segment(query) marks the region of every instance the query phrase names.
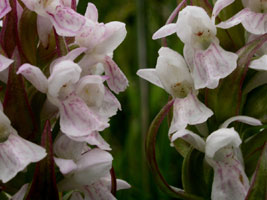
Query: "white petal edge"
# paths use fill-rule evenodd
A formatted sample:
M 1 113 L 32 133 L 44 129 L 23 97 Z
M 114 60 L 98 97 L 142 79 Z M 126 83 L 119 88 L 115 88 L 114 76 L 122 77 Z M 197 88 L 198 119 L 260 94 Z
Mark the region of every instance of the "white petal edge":
M 155 69 L 140 69 L 137 71 L 137 75 L 142 78 L 161 88 L 164 89 L 163 85 L 162 85 L 160 80 Z
M 87 5 L 87 8 L 84 16 L 89 19 L 93 21 L 94 22 L 98 22 L 98 11 L 95 5 L 94 4 L 89 2 Z
M 0 19 L 6 15 L 7 13 L 11 11 L 11 7 L 9 3 L 9 0 L 1 0 L 2 2 L 1 4 L 0 2 L 1 7 L 0 8 Z
M 24 184 L 17 193 L 13 196 L 12 196 L 11 200 L 23 200 L 28 189 L 28 185 L 30 184 L 26 183 L 28 184 Z
M 177 28 L 176 23 L 169 23 L 171 24 L 167 24 L 162 27 L 157 31 L 153 34 L 152 39 L 154 40 L 162 38 L 170 35 L 176 32 Z
M 185 129 L 183 129 L 174 133 L 171 137 L 171 142 L 174 142 L 176 139 L 181 138 L 190 144 L 196 149 L 202 152 L 205 152 L 205 141 L 198 135 L 189 130 Z
M 247 116 L 243 116 L 239 115 L 241 116 L 235 116 L 230 118 L 223 123 L 220 127 L 221 128 L 227 128 L 232 122 L 237 121 L 247 124 L 254 126 L 258 126 L 262 125 L 261 121 L 255 118 Z
M 10 59 L 9 59 L 2 55 L 0 55 L 0 72 L 1 72 L 8 68 L 10 64 L 11 64 L 15 61 Z
M 214 5 L 212 13 L 212 18 L 211 18 L 214 24 L 215 24 L 215 19 L 218 15 L 222 9 L 223 9 L 234 2 L 236 0 L 217 0 Z
M 249 68 L 257 70 L 260 70 L 267 71 L 267 55 L 264 55 L 259 58 L 254 60 L 250 63 Z
M 72 160 L 65 159 L 59 158 L 54 157 L 54 160 L 56 164 L 59 168 L 61 173 L 64 175 L 68 174 L 72 172 L 77 169 L 77 167 L 76 163 Z
M 47 79 L 41 70 L 37 67 L 30 64 L 24 64 L 18 69 L 17 74 L 21 74 L 38 90 L 43 93 L 47 93 L 48 87 L 48 81 Z

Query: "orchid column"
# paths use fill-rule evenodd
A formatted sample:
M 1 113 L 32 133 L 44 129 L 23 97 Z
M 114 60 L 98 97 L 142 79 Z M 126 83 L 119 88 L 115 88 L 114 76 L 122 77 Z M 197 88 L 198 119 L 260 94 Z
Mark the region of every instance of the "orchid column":
M 162 38 L 163 47 L 159 48 L 156 68 L 141 69 L 137 73 L 140 77 L 165 90 L 170 97 L 169 100 L 155 118 L 151 124 L 146 137 L 146 154 L 149 165 L 157 184 L 167 194 L 172 197 L 186 199 L 238 200 L 251 199 L 266 199 L 266 174 L 267 150 L 266 115 L 267 111 L 266 102 L 266 72 L 267 63 L 266 51 L 267 29 L 266 1 L 240 1 L 228 0 L 202 1 L 196 0 L 190 1 L 182 0 L 170 16 L 165 25 L 155 32 L 152 38 L 156 40 Z M 156 138 L 160 125 L 167 114 L 170 118 L 170 125 L 168 133 L 161 134 L 168 134 L 171 144 L 184 159 L 182 169 L 182 180 L 183 188 L 179 188 L 169 185 L 160 171 L 156 158 Z M 182 44 L 183 48 L 179 53 L 169 48 L 166 37 L 174 33 L 178 34 L 177 43 Z M 243 25 L 236 26 L 239 22 Z M 173 22 L 176 17 L 177 21 Z
M 112 58 L 113 53 L 126 36 L 125 24 L 120 22 L 111 22 L 106 24 L 98 22 L 98 12 L 94 4 L 88 3 L 87 10 L 84 16 L 76 12 L 76 0 L 43 0 L 39 1 L 31 0 L 5 0 L 0 2 L 0 17 L 3 21 L 0 36 L 1 47 L 0 64 L 1 95 L 2 99 L 0 121 L 0 173 L 1 195 L 7 198 L 13 195 L 12 199 L 104 199 L 115 199 L 116 190 L 130 188 L 129 184 L 116 178 L 112 163 L 113 158 L 109 152 L 112 147 L 101 137 L 101 131 L 109 127 L 109 121 L 122 107 L 113 92 L 117 94 L 125 90 L 128 85 L 128 80 Z M 39 162 L 34 166 L 26 167 L 33 162 Z

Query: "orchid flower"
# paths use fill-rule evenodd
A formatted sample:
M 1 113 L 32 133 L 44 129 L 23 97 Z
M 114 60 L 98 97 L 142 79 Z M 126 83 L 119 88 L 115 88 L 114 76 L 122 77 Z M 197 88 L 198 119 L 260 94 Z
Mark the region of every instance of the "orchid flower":
M 232 27 L 240 23 L 242 24 L 247 31 L 253 34 L 260 35 L 267 33 L 267 29 L 266 25 L 267 21 L 267 2 L 264 0 L 242 0 L 243 5 L 245 8 L 229 19 L 225 21 L 218 24 L 217 27 L 225 29 Z M 218 13 L 224 8 L 234 2 L 236 0 L 217 0 L 217 1 L 214 6 L 214 13 Z M 213 17 L 214 21 L 215 19 L 215 14 Z
M 1 107 L 0 114 L 0 169 L 1 173 L 0 174 L 0 179 L 4 184 L 10 180 L 15 177 L 17 173 L 25 169 L 29 164 L 33 162 L 37 162 L 44 158 L 46 155 L 45 149 L 39 146 L 24 139 L 18 135 L 16 130 L 11 126 L 11 123 L 7 116 L 4 113 Z
M 100 74 L 104 72 L 108 77 L 107 82 L 110 89 L 116 93 L 118 93 L 125 90 L 128 85 L 128 81 L 124 74 L 119 68 L 112 58 L 113 51 L 117 48 L 124 39 L 126 35 L 126 31 L 124 23 L 114 21 L 106 24 L 98 22 L 98 13 L 97 9 L 94 4 L 88 3 L 87 9 L 85 14 L 86 20 L 85 27 L 84 25 L 83 29 L 75 38 L 76 43 L 81 47 L 87 48 L 86 54 L 79 64 L 83 69 L 82 75 L 95 74 L 95 71 L 99 71 Z
M 54 27 L 58 35 L 65 36 L 74 36 L 78 34 L 82 29 L 85 23 L 85 17 L 79 14 L 70 7 L 70 0 L 42 0 L 38 1 L 34 0 L 22 0 L 22 1 L 28 9 L 37 13 L 38 15 L 37 19 L 37 23 L 38 35 L 44 46 L 48 45 L 48 37 L 53 27 Z
M 153 35 L 153 39 L 163 38 L 176 32 L 177 35 L 185 45 L 183 50 L 185 59 L 190 69 L 190 71 L 194 80 L 194 85 L 195 89 L 208 88 L 213 89 L 217 87 L 220 79 L 227 76 L 235 69 L 237 65 L 236 61 L 238 56 L 231 52 L 226 51 L 220 47 L 219 42 L 216 36 L 216 27 L 214 23 L 208 15 L 203 8 L 194 6 L 188 6 L 179 12 L 178 19 L 176 23 L 171 23 L 166 25 L 161 28 Z
M 199 124 L 204 122 L 214 113 L 202 103 L 198 100 L 196 96 L 198 92 L 194 88 L 194 82 L 192 78 L 188 68 L 182 56 L 176 52 L 166 47 L 162 47 L 159 51 L 159 55 L 155 69 L 144 69 L 138 70 L 137 75 L 162 88 L 168 93 L 175 99 L 173 110 L 173 117 L 169 131 L 169 135 L 170 134 L 178 130 L 183 129 L 189 124 L 192 125 Z
M 11 11 L 11 7 L 9 3 L 9 0 L 2 0 L 0 3 L 0 19 L 6 15 L 7 13 Z
M 78 190 L 79 192 L 75 192 L 72 195 L 72 199 L 79 199 L 112 200 L 116 198 L 111 194 L 111 178 L 109 172 L 112 166 L 112 156 L 107 152 L 97 148 L 91 149 L 87 146 L 85 142 L 76 142 L 71 140 L 64 135 L 59 135 L 54 144 L 54 150 L 57 157 L 55 157 L 55 162 L 59 168 L 61 172 L 65 177 L 58 185 L 59 189 L 62 191 L 74 190 Z M 117 179 L 117 189 L 125 189 L 130 187 L 129 184 L 124 181 Z M 84 196 L 84 198 L 81 198 L 80 191 Z
M 108 123 L 110 117 L 114 115 L 120 107 L 120 104 L 116 98 L 103 84 L 105 79 L 97 75 L 91 75 L 85 76 L 80 80 L 81 67 L 72 61 L 85 50 L 82 48 L 74 50 L 67 55 L 56 60 L 50 66 L 50 77 L 47 79 L 40 69 L 29 64 L 25 64 L 20 67 L 17 74 L 21 74 L 37 88 L 41 93 L 46 93 L 49 101 L 53 104 L 58 107 L 60 116 L 60 125 L 61 131 L 74 140 L 85 140 L 92 145 L 97 145 L 101 147 L 103 143 L 103 139 L 98 132 L 103 130 L 110 125 Z
M 244 168 L 243 160 L 241 151 L 239 147 L 242 142 L 238 133 L 232 128 L 226 128 L 234 121 L 239 121 L 250 125 L 257 126 L 262 124 L 259 120 L 250 117 L 244 116 L 236 116 L 229 119 L 223 123 L 219 129 L 213 132 L 207 137 L 206 142 L 198 135 L 186 129 L 180 130 L 175 133 L 170 137 L 172 142 L 179 138 L 181 138 L 190 144 L 196 149 L 204 153 L 205 153 L 205 158 L 207 162 L 214 170 L 214 176 L 213 180 L 212 189 L 211 200 L 229 200 L 233 199 L 237 200 L 241 200 L 245 199 L 247 193 L 249 188 L 249 182 L 248 178 L 245 173 Z

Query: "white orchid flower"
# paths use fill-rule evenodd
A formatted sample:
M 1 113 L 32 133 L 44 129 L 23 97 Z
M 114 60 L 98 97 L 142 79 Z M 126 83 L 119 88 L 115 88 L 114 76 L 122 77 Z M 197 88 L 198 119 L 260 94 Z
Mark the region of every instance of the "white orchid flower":
M 60 125 L 61 131 L 71 138 L 78 141 L 85 139 L 90 145 L 98 145 L 99 147 L 103 147 L 103 139 L 98 132 L 103 130 L 110 125 L 108 123 L 110 117 L 116 114 L 117 110 L 120 109 L 120 104 L 114 95 L 104 87 L 103 83 L 105 79 L 97 75 L 91 75 L 85 76 L 80 80 L 81 67 L 72 61 L 86 49 L 81 48 L 74 50 L 67 55 L 58 59 L 51 64 L 50 69 L 50 77 L 47 79 L 40 69 L 29 64 L 25 64 L 20 67 L 17 74 L 21 74 L 37 88 L 41 92 L 46 93 L 49 101 L 58 107 L 60 116 Z
M 15 61 L 13 60 L 12 60 L 0 54 L 0 80 L 4 82 L 5 83 L 7 83 L 8 77 L 9 66 Z
M 144 69 L 138 70 L 137 75 L 146 80 L 162 88 L 172 96 L 175 100 L 173 107 L 173 117 L 169 131 L 169 135 L 170 134 L 178 130 L 183 129 L 189 124 L 192 125 L 199 124 L 204 122 L 214 113 L 196 98 L 197 92 L 194 88 L 194 83 L 188 68 L 182 56 L 176 52 L 166 47 L 162 47 L 159 51 L 159 55 L 155 69 Z
M 128 81 L 124 74 L 119 68 L 112 58 L 113 51 L 117 48 L 124 39 L 126 35 L 126 29 L 124 23 L 114 21 L 106 24 L 98 22 L 98 13 L 97 9 L 94 4 L 88 3 L 87 9 L 85 15 L 86 19 L 86 23 L 83 29 L 75 38 L 76 43 L 80 46 L 87 48 L 86 54 L 83 58 L 79 63 L 83 70 L 82 75 L 92 74 L 93 71 L 99 71 L 99 69 L 94 68 L 100 68 L 100 71 L 103 70 L 108 77 L 107 82 L 110 89 L 116 93 L 118 93 L 125 90 L 128 85 Z
M 48 37 L 53 27 L 54 27 L 58 35 L 65 36 L 74 36 L 78 34 L 82 29 L 85 23 L 85 17 L 81 15 L 72 9 L 71 9 L 70 5 L 71 5 L 70 1 L 62 0 L 22 0 L 22 1 L 28 9 L 37 13 L 38 14 L 37 19 L 37 28 L 39 37 L 43 45 L 47 47 L 48 41 Z
M 245 8 L 229 19 L 225 21 L 218 24 L 217 27 L 225 29 L 232 27 L 240 23 L 242 24 L 247 31 L 253 34 L 260 35 L 267 33 L 267 29 L 266 25 L 267 21 L 267 4 L 266 0 L 242 0 L 243 5 Z M 218 14 L 221 10 L 229 5 L 235 1 L 236 0 L 217 0 L 217 1 L 214 6 L 213 14 L 214 13 Z M 217 15 L 213 15 L 214 20 Z
M 85 142 L 76 142 L 71 140 L 64 135 L 59 135 L 54 144 L 54 151 L 57 157 L 55 157 L 55 162 L 59 168 L 62 173 L 66 178 L 59 182 L 58 186 L 61 191 L 77 190 L 84 194 L 84 198 L 81 196 L 79 192 L 73 192 L 71 199 L 95 199 L 96 200 L 116 199 L 111 193 L 111 178 L 109 172 L 112 166 L 112 156 L 107 152 L 97 148 L 91 149 L 87 146 Z M 117 190 L 129 188 L 129 184 L 124 181 L 117 179 Z
M 177 35 L 185 45 L 184 46 L 184 56 L 194 80 L 194 85 L 195 89 L 208 88 L 213 89 L 217 87 L 220 79 L 227 76 L 235 69 L 237 65 L 236 61 L 238 56 L 231 52 L 226 51 L 219 46 L 219 41 L 216 37 L 216 27 L 213 21 L 207 14 L 203 8 L 194 6 L 188 6 L 179 13 L 177 22 L 175 23 L 168 24 L 159 29 L 153 36 L 153 39 L 156 39 L 168 36 L 176 32 Z
M 207 162 L 214 170 L 214 175 L 212 187 L 211 198 L 213 200 L 229 200 L 233 199 L 237 200 L 241 200 L 245 199 L 247 193 L 249 188 L 249 181 L 245 173 L 243 162 L 242 154 L 239 147 L 242 142 L 238 133 L 232 128 L 226 128 L 234 121 L 238 121 L 255 126 L 261 125 L 261 122 L 257 119 L 245 116 L 236 116 L 229 119 L 223 123 L 219 129 L 213 132 L 209 135 L 205 141 L 198 135 L 186 129 L 178 131 L 171 136 L 171 140 L 172 142 L 179 138 L 181 138 L 190 144 L 196 149 L 204 153 L 205 153 L 205 158 Z
M 20 137 L 12 126 L 10 121 L 1 109 L 0 112 L 0 171 L 1 171 L 0 175 L 0 179 L 4 184 L 10 180 L 15 177 L 17 173 L 25 169 L 29 164 L 33 162 L 37 162 L 44 158 L 46 155 L 45 149 Z

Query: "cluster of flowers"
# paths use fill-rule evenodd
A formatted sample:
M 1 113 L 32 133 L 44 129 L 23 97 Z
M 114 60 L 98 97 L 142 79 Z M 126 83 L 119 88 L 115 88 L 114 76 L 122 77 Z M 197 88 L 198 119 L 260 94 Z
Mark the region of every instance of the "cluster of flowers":
M 101 136 L 99 132 L 109 127 L 109 119 L 121 109 L 121 105 L 112 92 L 117 94 L 125 90 L 128 85 L 127 79 L 112 58 L 113 52 L 125 38 L 126 34 L 125 24 L 120 22 L 98 23 L 98 12 L 94 4 L 89 3 L 84 17 L 75 11 L 76 5 L 76 0 L 26 0 L 18 1 L 0 0 L 0 19 L 3 19 L 3 29 L 8 22 L 5 16 L 13 10 L 15 4 L 18 24 L 22 14 L 25 9 L 29 10 L 37 14 L 36 22 L 39 39 L 39 44 L 48 49 L 50 38 L 56 36 L 57 50 L 60 56 L 50 61 L 47 72 L 29 63 L 21 63 L 16 72 L 18 76 L 23 75 L 37 90 L 46 95 L 46 101 L 43 106 L 45 119 L 55 122 L 59 119 L 60 130 L 53 144 L 55 163 L 65 178 L 58 183 L 58 189 L 63 192 L 68 191 L 77 191 L 72 193 L 71 199 L 115 199 L 111 192 L 111 178 L 110 171 L 112 167 L 112 156 L 107 150 L 111 150 L 109 145 Z M 32 162 L 37 162 L 43 159 L 47 154 L 44 148 L 22 138 L 12 126 L 10 121 L 1 108 L 0 115 L 0 179 L 4 184 L 15 177 L 17 173 L 23 170 Z M 8 71 L 13 62 L 19 62 L 4 55 L 0 55 L 1 80 L 5 82 L 8 80 Z M 117 190 L 129 188 L 129 184 L 124 181 L 116 179 Z M 67 50 L 71 46 L 77 47 L 66 53 L 60 51 L 60 36 L 64 40 L 63 44 Z M 25 185 L 13 199 L 22 199 L 29 186 Z M 75 42 L 67 45 L 64 37 Z
M 173 115 L 169 131 L 169 137 L 172 143 L 178 139 L 182 139 L 204 154 L 206 161 L 214 170 L 214 175 L 212 187 L 211 198 L 215 200 L 224 199 L 244 200 L 249 189 L 249 180 L 245 172 L 242 154 L 239 147 L 242 141 L 237 131 L 227 127 L 234 121 L 239 121 L 254 126 L 262 125 L 260 120 L 246 116 L 236 116 L 229 119 L 222 124 L 219 129 L 211 133 L 200 132 L 202 136 L 207 137 L 205 140 L 199 135 L 187 129 L 187 125 L 196 125 L 204 123 L 214 114 L 212 110 L 202 103 L 197 97 L 199 90 L 204 88 L 213 89 L 217 88 L 220 80 L 226 77 L 234 71 L 237 67 L 238 54 L 224 50 L 219 44 L 219 40 L 216 36 L 217 28 L 227 29 L 241 23 L 247 32 L 248 38 L 248 42 L 267 33 L 267 13 L 266 15 L 267 2 L 259 0 L 243 0 L 243 5 L 245 8 L 229 19 L 216 25 L 215 20 L 219 13 L 226 7 L 234 2 L 234 0 L 217 0 L 213 8 L 211 18 L 203 8 L 195 6 L 187 6 L 179 12 L 177 22 L 167 24 L 161 28 L 153 35 L 153 39 L 163 38 L 174 33 L 176 33 L 180 40 L 184 43 L 183 56 L 168 47 L 162 47 L 159 51 L 159 55 L 155 69 L 141 69 L 136 73 L 142 78 L 164 89 L 173 99 Z M 249 67 L 258 70 L 267 70 L 267 65 L 266 44 L 263 44 L 261 48 L 254 54 L 254 59 L 250 62 Z

